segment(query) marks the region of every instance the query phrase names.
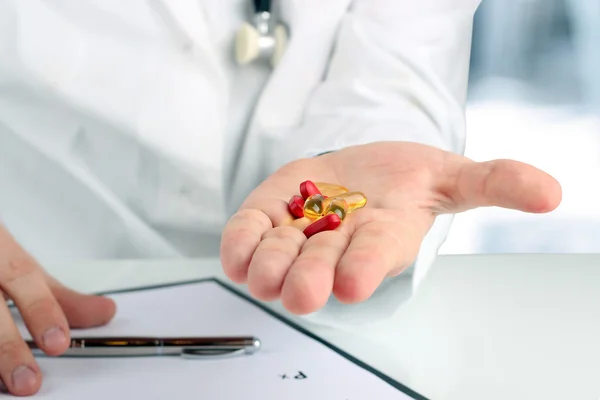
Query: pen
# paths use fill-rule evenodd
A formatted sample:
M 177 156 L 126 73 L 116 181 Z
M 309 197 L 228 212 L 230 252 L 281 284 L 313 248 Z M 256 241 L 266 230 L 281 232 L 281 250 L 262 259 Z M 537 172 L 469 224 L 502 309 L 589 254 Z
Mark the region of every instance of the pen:
M 254 337 L 91 337 L 87 338 L 72 338 L 69 348 L 59 357 L 129 357 L 152 356 L 181 356 L 187 358 L 219 358 L 252 354 L 258 351 L 261 346 L 260 340 Z M 35 356 L 45 356 L 33 341 L 25 341 Z

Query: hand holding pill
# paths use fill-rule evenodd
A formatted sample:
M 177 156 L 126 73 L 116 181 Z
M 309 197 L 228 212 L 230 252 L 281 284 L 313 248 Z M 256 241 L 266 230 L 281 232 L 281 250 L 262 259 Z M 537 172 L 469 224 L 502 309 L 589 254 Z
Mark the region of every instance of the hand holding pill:
M 402 273 L 413 264 L 423 247 L 424 239 L 438 217 L 480 207 L 495 206 L 536 213 L 552 211 L 560 202 L 561 188 L 553 178 L 532 166 L 509 160 L 475 162 L 459 155 L 418 143 L 392 142 L 350 147 L 318 157 L 299 159 L 277 170 L 252 191 L 224 229 L 221 245 L 221 259 L 225 274 L 236 283 L 247 283 L 251 295 L 262 301 L 280 300 L 286 309 L 295 314 L 313 313 L 323 307 L 332 296 L 348 306 L 368 300 L 385 279 Z M 430 243 L 428 247 L 435 251 L 441 243 Z

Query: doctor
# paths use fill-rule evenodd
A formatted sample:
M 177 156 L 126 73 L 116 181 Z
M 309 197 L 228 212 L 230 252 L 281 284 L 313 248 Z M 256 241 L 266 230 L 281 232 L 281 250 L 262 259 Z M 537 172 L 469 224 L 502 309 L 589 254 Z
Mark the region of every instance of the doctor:
M 479 0 L 282 0 L 278 2 L 239 0 L 52 0 L 1 0 L 0 5 L 0 203 L 3 225 L 0 231 L 0 287 L 5 297 L 15 301 L 36 341 L 50 356 L 62 353 L 68 344 L 70 327 L 88 327 L 109 323 L 116 309 L 109 299 L 81 295 L 62 286 L 38 265 L 46 257 L 88 258 L 220 256 L 224 270 L 234 282 L 246 282 L 252 295 L 261 300 L 280 300 L 288 310 L 330 324 L 364 322 L 389 315 L 420 283 L 444 239 L 454 213 L 487 205 L 532 212 L 551 212 L 561 200 L 560 186 L 553 178 L 531 166 L 505 159 L 478 163 L 462 157 L 465 140 L 464 114 L 472 20 Z M 319 234 L 307 241 L 288 216 L 286 202 L 305 179 L 338 183 L 367 193 L 370 205 L 348 219 L 338 231 Z M 6 306 L 0 307 L 0 378 L 9 391 L 17 395 L 35 394 L 41 386 L 41 372 L 16 330 Z

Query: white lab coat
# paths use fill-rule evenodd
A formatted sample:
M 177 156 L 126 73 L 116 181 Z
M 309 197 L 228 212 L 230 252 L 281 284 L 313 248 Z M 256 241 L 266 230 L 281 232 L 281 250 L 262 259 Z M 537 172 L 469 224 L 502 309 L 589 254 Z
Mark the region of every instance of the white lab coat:
M 0 217 L 13 233 L 41 261 L 69 258 L 115 258 L 217 256 L 221 228 L 250 191 L 269 174 L 288 161 L 348 146 L 380 140 L 409 140 L 428 144 L 461 154 L 464 149 L 464 115 L 473 15 L 480 0 L 281 0 L 275 4 L 276 14 L 289 29 L 290 42 L 280 63 L 273 71 L 259 64 L 241 68 L 233 63 L 233 38 L 238 27 L 248 16 L 249 0 L 0 0 Z M 385 282 L 369 302 L 346 307 L 333 300 L 314 317 L 328 323 L 364 321 L 389 315 L 417 287 L 433 261 L 449 227 L 451 216 L 439 217 L 424 242 L 418 260 L 408 273 Z

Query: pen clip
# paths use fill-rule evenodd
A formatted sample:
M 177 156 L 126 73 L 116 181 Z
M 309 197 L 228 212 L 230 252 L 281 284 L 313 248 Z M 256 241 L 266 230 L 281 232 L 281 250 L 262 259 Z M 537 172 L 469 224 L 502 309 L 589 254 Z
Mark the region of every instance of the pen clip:
M 245 348 L 217 349 L 204 349 L 188 348 L 184 348 L 181 352 L 181 357 L 188 359 L 219 359 L 235 357 L 251 353 Z

